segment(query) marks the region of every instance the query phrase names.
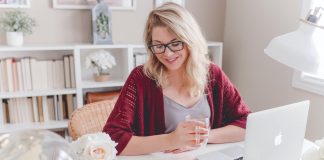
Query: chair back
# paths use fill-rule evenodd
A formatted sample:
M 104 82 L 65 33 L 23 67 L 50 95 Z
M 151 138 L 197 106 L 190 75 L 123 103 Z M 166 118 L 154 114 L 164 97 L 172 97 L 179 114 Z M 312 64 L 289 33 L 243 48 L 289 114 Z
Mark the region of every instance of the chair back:
M 85 105 L 82 107 L 77 109 L 73 112 L 68 125 L 68 130 L 72 140 L 75 140 L 85 134 L 101 132 L 103 128 L 116 102 L 116 98 L 112 100 L 108 100 L 92 103 Z

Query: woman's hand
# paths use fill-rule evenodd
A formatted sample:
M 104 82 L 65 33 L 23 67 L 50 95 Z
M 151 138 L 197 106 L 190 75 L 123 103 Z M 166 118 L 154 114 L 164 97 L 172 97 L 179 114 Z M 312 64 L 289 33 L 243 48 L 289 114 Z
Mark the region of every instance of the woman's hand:
M 173 149 L 169 150 L 167 150 L 172 152 L 177 150 L 182 152 L 185 150 L 189 150 L 186 148 L 196 148 L 200 146 L 207 137 L 208 139 L 208 133 L 209 131 L 203 123 L 195 121 L 186 121 L 184 122 L 179 123 L 175 131 L 169 133 L 169 140 L 171 144 Z

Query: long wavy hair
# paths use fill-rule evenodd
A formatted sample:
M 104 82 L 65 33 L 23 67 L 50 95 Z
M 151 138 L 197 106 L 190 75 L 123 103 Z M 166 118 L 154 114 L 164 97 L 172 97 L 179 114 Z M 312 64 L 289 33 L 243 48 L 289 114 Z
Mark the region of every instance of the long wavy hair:
M 184 87 L 189 90 L 190 96 L 202 96 L 204 92 L 206 84 L 207 84 L 208 68 L 210 62 L 206 56 L 208 51 L 206 41 L 202 34 L 199 26 L 193 17 L 186 9 L 179 5 L 171 2 L 168 2 L 153 10 L 150 13 L 147 20 L 144 32 L 144 38 L 147 51 L 149 54 L 147 63 L 144 64 L 144 73 L 149 77 L 155 80 L 159 86 L 163 88 L 169 83 L 168 80 L 165 66 L 161 63 L 148 47 L 148 46 L 152 44 L 152 31 L 154 27 L 167 27 L 171 33 L 175 34 L 179 40 L 185 42 L 185 47 L 187 47 L 189 52 L 188 57 L 185 63 L 185 71 L 183 77 L 184 83 Z

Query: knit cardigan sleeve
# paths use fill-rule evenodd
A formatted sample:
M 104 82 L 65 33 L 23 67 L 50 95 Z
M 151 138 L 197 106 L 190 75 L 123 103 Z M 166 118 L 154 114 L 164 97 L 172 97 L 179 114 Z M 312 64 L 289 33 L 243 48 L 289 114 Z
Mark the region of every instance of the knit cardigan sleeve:
M 248 107 L 243 100 L 240 94 L 236 88 L 226 75 L 217 65 L 213 64 L 211 66 L 212 70 L 211 72 L 214 82 L 213 92 L 216 96 L 217 98 L 214 97 L 214 101 L 216 99 L 219 101 L 217 102 L 218 106 L 214 106 L 217 108 L 218 113 L 215 113 L 219 119 L 220 122 L 219 127 L 222 127 L 228 125 L 234 125 L 242 128 L 246 128 L 246 123 L 247 117 L 250 112 L 250 111 Z
M 136 82 L 136 78 L 138 74 L 138 67 L 131 72 L 123 87 L 119 97 L 115 105 L 113 110 L 110 115 L 103 129 L 103 132 L 105 132 L 109 134 L 112 139 L 118 143 L 116 147 L 118 154 L 125 148 L 134 133 L 134 131 L 132 127 L 134 122 L 134 118 L 136 107 L 137 100 L 136 96 L 137 92 Z

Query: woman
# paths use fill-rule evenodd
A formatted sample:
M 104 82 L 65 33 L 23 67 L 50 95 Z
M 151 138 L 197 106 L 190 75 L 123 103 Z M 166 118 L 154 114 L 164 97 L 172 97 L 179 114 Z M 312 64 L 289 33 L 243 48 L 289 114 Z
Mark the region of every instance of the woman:
M 149 56 L 147 63 L 142 66 L 136 67 L 129 76 L 116 103 L 115 107 L 107 121 L 103 131 L 109 134 L 113 140 L 118 143 L 117 149 L 119 154 L 124 155 L 135 155 L 144 154 L 161 151 L 174 152 L 180 152 L 196 148 L 208 137 L 208 143 L 220 143 L 233 142 L 243 140 L 245 131 L 246 120 L 249 110 L 241 98 L 237 90 L 218 66 L 212 63 L 206 58 L 207 50 L 206 42 L 197 23 L 189 12 L 179 5 L 172 3 L 167 3 L 151 11 L 147 21 L 144 33 L 145 42 Z M 210 132 L 205 125 L 184 120 L 187 114 L 208 116 L 210 120 Z M 197 135 L 200 135 L 197 140 Z

